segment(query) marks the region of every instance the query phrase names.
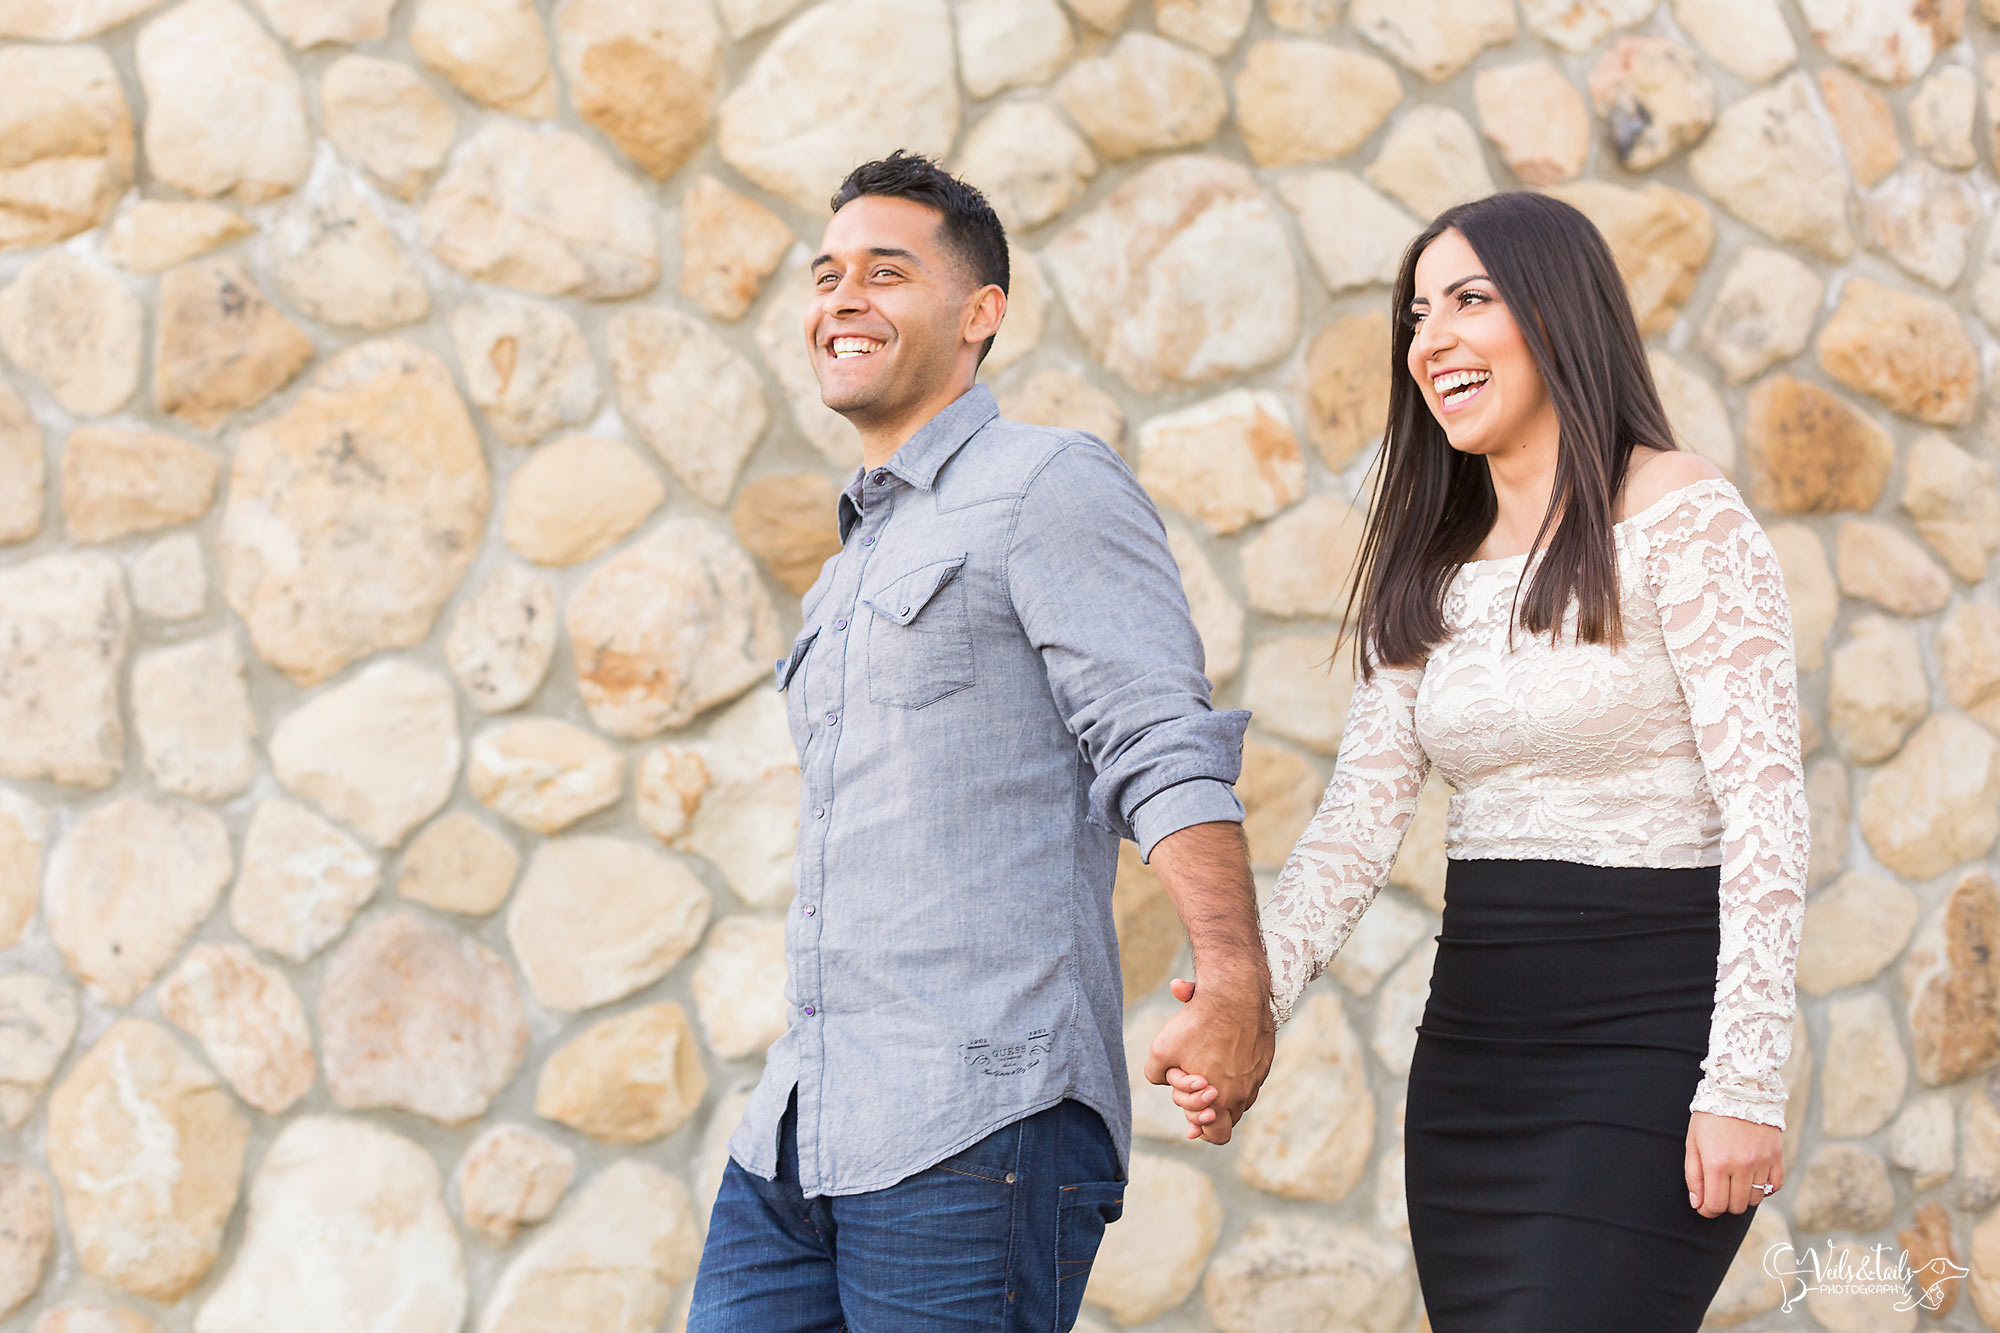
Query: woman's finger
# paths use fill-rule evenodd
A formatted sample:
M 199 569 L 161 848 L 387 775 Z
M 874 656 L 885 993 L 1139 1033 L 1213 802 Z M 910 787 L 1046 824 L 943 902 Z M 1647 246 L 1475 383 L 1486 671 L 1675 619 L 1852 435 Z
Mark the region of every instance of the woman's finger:
M 1701 1194 L 1703 1179 L 1701 1159 L 1691 1130 L 1687 1139 L 1684 1160 L 1684 1171 L 1685 1183 L 1688 1189 L 1690 1206 L 1699 1210 L 1702 1202 Z

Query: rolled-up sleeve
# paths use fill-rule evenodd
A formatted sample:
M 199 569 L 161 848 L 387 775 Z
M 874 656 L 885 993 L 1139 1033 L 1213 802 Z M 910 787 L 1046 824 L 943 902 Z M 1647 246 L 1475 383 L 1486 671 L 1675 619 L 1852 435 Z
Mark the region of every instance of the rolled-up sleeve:
M 1240 771 L 1246 710 L 1213 710 L 1200 641 L 1158 513 L 1124 461 L 1099 440 L 1080 435 L 1051 456 L 1030 480 L 1019 500 L 1008 545 L 1006 582 L 1020 623 L 1043 658 L 1052 695 L 1095 774 L 1089 793 L 1090 819 L 1137 844 L 1147 859 L 1158 840 L 1195 823 L 1242 820 L 1244 811 L 1232 788 Z

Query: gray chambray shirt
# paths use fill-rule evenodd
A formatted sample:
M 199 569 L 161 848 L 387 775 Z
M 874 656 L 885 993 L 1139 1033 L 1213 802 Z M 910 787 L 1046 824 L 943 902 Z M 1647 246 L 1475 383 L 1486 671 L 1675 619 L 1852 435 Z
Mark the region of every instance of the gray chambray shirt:
M 1201 648 L 1159 516 L 1122 458 L 1094 436 L 1003 420 L 988 389 L 974 387 L 926 424 L 884 466 L 857 474 L 839 501 L 840 550 L 803 597 L 803 630 L 776 672 L 803 772 L 800 833 L 786 933 L 789 1016 L 729 1149 L 746 1171 L 775 1178 L 779 1123 L 795 1085 L 800 1183 L 807 1196 L 854 1194 L 888 1187 L 1067 1097 L 1096 1109 L 1127 1161 L 1132 1113 L 1122 1045 L 1122 987 L 1111 901 L 1119 838 L 1132 837 L 1147 856 L 1157 840 L 1194 823 L 1243 819 L 1234 790 L 1248 713 L 1212 711 Z

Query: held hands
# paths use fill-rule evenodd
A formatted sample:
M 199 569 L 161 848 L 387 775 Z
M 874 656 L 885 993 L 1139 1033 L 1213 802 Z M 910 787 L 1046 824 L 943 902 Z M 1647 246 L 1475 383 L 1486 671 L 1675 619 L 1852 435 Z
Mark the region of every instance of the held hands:
M 1189 1122 L 1188 1139 L 1201 1138 L 1218 1145 L 1228 1143 L 1235 1125 L 1254 1102 L 1270 1068 L 1275 1048 L 1275 1032 L 1264 993 L 1233 994 L 1217 988 L 1204 989 L 1197 1003 L 1195 984 L 1178 978 L 1172 981 L 1172 994 L 1185 1005 L 1163 1028 L 1152 1043 L 1145 1071 L 1149 1082 L 1169 1085 Z M 1205 1076 L 1188 1073 L 1193 1069 L 1205 1070 Z
M 1688 1132 L 1684 1167 L 1690 1205 L 1705 1217 L 1714 1218 L 1725 1212 L 1739 1214 L 1769 1196 L 1755 1185 L 1782 1186 L 1784 1180 L 1783 1133 L 1777 1128 L 1737 1118 L 1694 1111 Z

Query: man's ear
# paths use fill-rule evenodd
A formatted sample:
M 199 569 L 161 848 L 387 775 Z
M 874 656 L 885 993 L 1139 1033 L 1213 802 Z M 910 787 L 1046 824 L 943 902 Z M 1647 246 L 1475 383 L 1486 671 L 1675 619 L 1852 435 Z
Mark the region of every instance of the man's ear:
M 981 343 L 998 332 L 1005 314 L 1008 296 L 996 284 L 987 284 L 974 292 L 968 300 L 966 311 L 966 320 L 962 336 L 965 342 L 973 344 Z

